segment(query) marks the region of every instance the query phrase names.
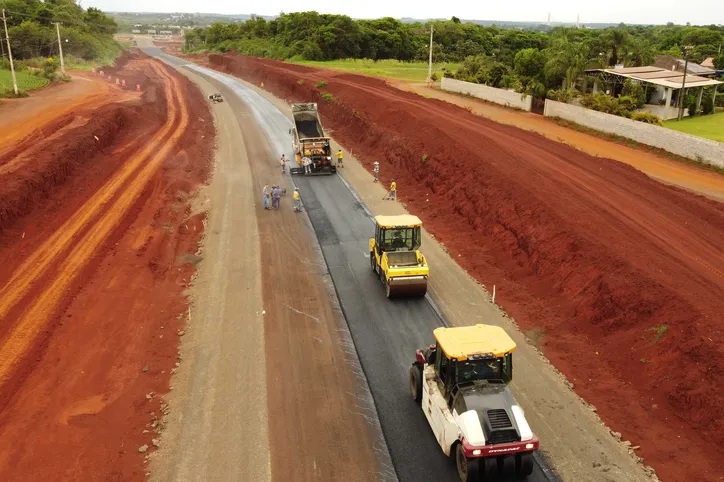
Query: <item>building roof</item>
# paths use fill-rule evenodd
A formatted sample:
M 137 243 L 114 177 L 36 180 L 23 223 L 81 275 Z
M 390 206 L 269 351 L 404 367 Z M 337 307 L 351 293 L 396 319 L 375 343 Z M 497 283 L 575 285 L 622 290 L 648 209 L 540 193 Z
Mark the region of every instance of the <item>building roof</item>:
M 684 76 L 683 72 L 673 71 L 653 66 L 638 67 L 607 69 L 594 69 L 586 71 L 588 72 L 600 72 L 632 79 L 638 81 L 670 88 L 677 89 L 681 88 Z M 711 79 L 690 74 L 686 74 L 685 88 L 717 85 L 722 84 L 722 82 Z
M 658 67 L 673 71 L 682 70 L 686 67 L 687 72 L 695 75 L 708 76 L 712 76 L 716 74 L 716 71 L 708 66 L 701 65 L 691 61 L 688 61 L 668 55 L 657 55 L 656 58 L 655 66 Z
M 712 69 L 714 68 L 714 62 L 713 64 L 714 57 L 708 57 L 708 58 L 704 60 L 701 64 L 702 67 L 706 67 Z
M 497 357 L 513 352 L 516 348 L 516 344 L 501 327 L 478 324 L 473 326 L 445 328 L 437 328 L 433 332 L 439 346 L 450 359 L 465 360 L 472 355 L 484 355 L 491 354 Z
M 423 223 L 417 216 L 407 215 L 398 215 L 394 216 L 386 215 L 375 216 L 375 220 L 377 224 L 384 228 L 403 227 L 412 227 L 419 226 Z

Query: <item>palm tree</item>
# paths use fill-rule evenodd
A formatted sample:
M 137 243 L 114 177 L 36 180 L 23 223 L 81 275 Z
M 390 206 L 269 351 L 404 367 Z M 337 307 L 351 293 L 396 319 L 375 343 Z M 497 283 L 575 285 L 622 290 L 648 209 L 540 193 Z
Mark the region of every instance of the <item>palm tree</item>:
M 605 40 L 610 50 L 609 65 L 614 66 L 619 63 L 619 54 L 629 41 L 629 34 L 625 26 L 621 25 L 619 27 L 607 30 L 604 35 Z
M 574 87 L 577 78 L 593 63 L 589 56 L 590 48 L 588 42 L 571 42 L 564 38 L 559 38 L 554 41 L 552 46 L 547 51 L 549 58 L 544 68 L 546 79 L 551 83 L 563 79 L 562 88 L 567 89 Z

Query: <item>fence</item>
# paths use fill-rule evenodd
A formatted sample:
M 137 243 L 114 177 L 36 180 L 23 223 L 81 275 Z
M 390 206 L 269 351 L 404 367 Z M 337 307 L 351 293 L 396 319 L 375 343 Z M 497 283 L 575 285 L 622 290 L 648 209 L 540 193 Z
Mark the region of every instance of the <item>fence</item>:
M 527 111 L 531 111 L 533 97 L 515 92 L 474 83 L 461 81 L 443 77 L 441 84 L 442 90 L 469 95 L 494 103 Z
M 722 168 L 724 168 L 724 143 L 718 142 L 679 132 L 669 129 L 622 117 L 604 113 L 569 104 L 553 101 L 545 100 L 544 116 L 561 118 L 606 133 L 614 134 L 694 160 Z

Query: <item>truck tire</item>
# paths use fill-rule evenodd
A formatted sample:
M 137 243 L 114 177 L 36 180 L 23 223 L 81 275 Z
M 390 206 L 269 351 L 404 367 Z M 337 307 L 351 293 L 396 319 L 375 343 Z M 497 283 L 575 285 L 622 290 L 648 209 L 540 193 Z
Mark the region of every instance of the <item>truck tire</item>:
M 375 257 L 373 251 L 370 251 L 370 262 L 372 271 L 375 272 L 377 271 L 377 266 Z
M 515 475 L 517 479 L 521 480 L 525 479 L 532 474 L 534 463 L 533 457 L 531 453 L 525 453 L 515 455 L 516 461 Z
M 480 464 L 482 459 L 478 458 L 469 459 L 465 456 L 461 442 L 456 444 L 455 456 L 459 477 L 462 482 L 477 482 L 480 477 Z
M 419 404 L 421 403 L 422 397 L 422 381 L 423 377 L 422 370 L 419 365 L 420 364 L 415 363 L 410 369 L 410 390 L 413 400 Z

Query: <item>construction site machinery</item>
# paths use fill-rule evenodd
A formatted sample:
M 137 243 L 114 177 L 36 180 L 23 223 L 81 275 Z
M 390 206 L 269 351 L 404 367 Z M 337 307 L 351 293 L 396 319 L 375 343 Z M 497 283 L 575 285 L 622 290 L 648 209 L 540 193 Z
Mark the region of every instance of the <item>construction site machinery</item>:
M 464 482 L 490 479 L 502 475 L 524 479 L 533 472 L 533 453 L 539 448 L 539 442 L 532 432 L 523 412 L 507 386 L 512 381 L 512 353 L 516 348 L 516 344 L 501 327 L 479 324 L 474 326 L 446 328 L 437 328 L 433 332 L 437 344 L 416 351 L 416 358 L 410 370 L 410 388 L 413 399 L 419 403 L 444 453 L 455 458 L 460 479 Z
M 319 117 L 316 103 L 306 103 L 302 104 L 292 104 L 292 114 L 295 126 L 289 131 L 293 138 L 293 149 L 298 167 L 290 168 L 291 175 L 328 175 L 336 173 L 336 167 L 332 159 L 330 140 L 324 133 Z M 311 161 L 309 172 L 305 170 L 303 163 L 305 157 Z
M 374 237 L 369 242 L 371 268 L 377 273 L 386 289 L 387 298 L 401 296 L 424 296 L 426 293 L 429 274 L 429 269 L 426 259 L 420 251 L 422 233 L 421 228 L 422 222 L 418 217 L 409 215 L 379 216 L 374 218 L 376 224 Z
M 223 98 L 222 98 L 221 94 L 217 93 L 213 93 L 215 94 L 210 94 L 208 97 L 211 102 L 215 103 L 219 103 L 223 102 Z

